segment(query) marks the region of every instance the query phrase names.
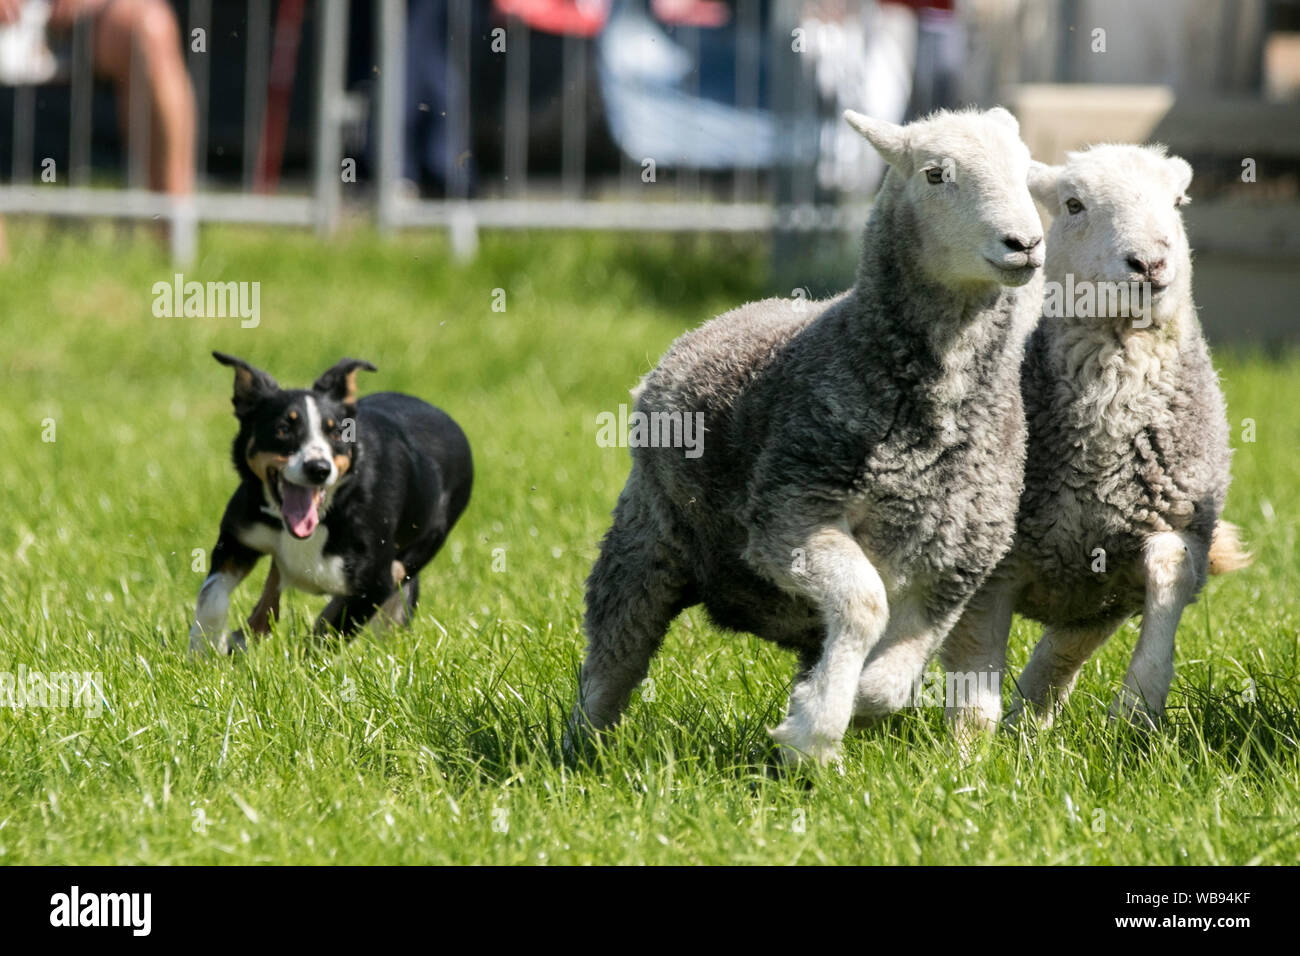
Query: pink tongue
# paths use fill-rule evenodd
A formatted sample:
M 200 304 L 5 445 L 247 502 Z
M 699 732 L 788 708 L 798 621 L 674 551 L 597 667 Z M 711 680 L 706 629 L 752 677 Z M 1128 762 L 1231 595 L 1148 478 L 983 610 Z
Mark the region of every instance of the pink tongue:
M 311 535 L 319 522 L 314 490 L 284 481 L 282 487 L 282 504 L 281 511 L 285 522 L 291 532 L 298 538 L 305 538 Z

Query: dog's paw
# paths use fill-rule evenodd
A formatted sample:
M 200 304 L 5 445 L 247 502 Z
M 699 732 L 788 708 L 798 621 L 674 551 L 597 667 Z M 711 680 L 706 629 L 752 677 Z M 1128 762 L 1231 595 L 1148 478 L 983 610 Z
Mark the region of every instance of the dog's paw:
M 189 632 L 189 654 L 194 657 L 205 656 L 212 650 L 212 645 L 203 631 L 195 625 Z
M 213 651 L 220 656 L 228 656 L 236 650 L 243 650 L 247 648 L 242 630 L 231 632 L 222 630 L 219 634 L 209 635 L 196 627 L 191 629 L 189 636 L 189 648 L 191 656 L 202 657 Z

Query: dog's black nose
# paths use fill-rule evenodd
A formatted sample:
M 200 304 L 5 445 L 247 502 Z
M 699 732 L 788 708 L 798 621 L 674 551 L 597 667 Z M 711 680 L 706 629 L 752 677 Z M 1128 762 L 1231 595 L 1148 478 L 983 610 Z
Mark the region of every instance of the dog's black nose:
M 316 483 L 322 483 L 329 477 L 331 470 L 331 463 L 326 459 L 312 459 L 305 462 L 302 467 L 304 475 L 310 480 Z

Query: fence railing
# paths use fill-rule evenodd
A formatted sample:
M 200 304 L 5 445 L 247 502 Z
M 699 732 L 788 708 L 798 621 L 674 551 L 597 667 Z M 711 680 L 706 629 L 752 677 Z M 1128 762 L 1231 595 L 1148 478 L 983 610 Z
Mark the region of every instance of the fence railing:
M 442 51 L 447 78 L 446 142 L 471 145 L 485 129 L 500 125 L 499 160 L 477 176 L 451 175 L 440 199 L 417 198 L 404 180 L 403 157 L 408 118 L 407 59 L 412 47 L 407 0 L 376 0 L 373 27 L 373 74 L 368 109 L 359 109 L 360 94 L 346 90 L 350 11 L 348 0 L 316 0 L 305 12 L 301 1 L 248 0 L 245 6 L 241 160 L 240 176 L 208 176 L 214 62 L 212 0 L 187 0 L 180 15 L 187 71 L 195 93 L 197 188 L 190 195 L 169 195 L 148 189 L 150 123 L 142 69 L 133 69 L 126 112 L 124 176 L 116 183 L 91 177 L 94 71 L 90 23 L 73 27 L 65 74 L 53 82 L 69 85 L 68 171 L 50 183 L 34 174 L 44 150 L 35 140 L 37 87 L 12 89 L 11 177 L 0 186 L 0 214 L 133 219 L 166 223 L 173 257 L 182 263 L 197 255 L 199 225 L 224 221 L 335 229 L 345 208 L 367 211 L 382 233 L 408 228 L 446 228 L 458 255 L 473 253 L 479 228 L 722 231 L 857 229 L 862 216 L 843 212 L 846 189 L 822 171 L 841 104 L 820 72 L 844 68 L 827 36 L 842 25 L 808 22 L 796 0 L 738 0 L 734 7 L 728 95 L 710 100 L 700 89 L 705 74 L 717 86 L 716 50 L 706 49 L 697 27 L 650 35 L 642 2 L 613 0 L 604 29 L 595 38 L 546 36 L 544 50 L 536 48 L 533 31 L 514 15 L 477 24 L 472 0 L 446 0 Z M 282 186 L 264 176 L 268 154 L 278 157 L 287 123 L 282 89 L 278 107 L 267 96 L 288 65 L 290 76 L 310 84 L 311 119 L 306 166 Z M 345 128 L 368 127 L 370 183 L 345 181 Z M 543 58 L 559 57 L 553 98 L 540 103 L 534 81 Z M 540 170 L 532 161 L 543 113 L 559 159 Z M 310 71 L 292 69 L 298 38 L 310 33 Z M 593 164 L 593 138 L 613 140 L 617 157 Z M 473 83 L 486 66 L 501 82 L 486 99 Z M 911 77 L 901 70 L 893 81 L 905 92 Z

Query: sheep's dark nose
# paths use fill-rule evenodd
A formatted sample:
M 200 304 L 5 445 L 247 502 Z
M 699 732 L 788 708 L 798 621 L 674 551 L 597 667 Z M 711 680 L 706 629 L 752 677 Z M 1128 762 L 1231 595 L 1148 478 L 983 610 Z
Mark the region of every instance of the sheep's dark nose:
M 1016 236 L 1009 235 L 1004 237 L 1003 241 L 1005 246 L 1014 252 L 1021 252 L 1028 253 L 1037 247 L 1042 242 L 1042 236 L 1037 236 L 1026 239 Z
M 331 470 L 331 465 L 329 461 L 325 459 L 311 459 L 303 463 L 303 474 L 311 481 L 317 483 L 322 483 L 329 477 Z
M 1126 260 L 1127 265 L 1134 271 L 1144 275 L 1151 275 L 1160 272 L 1166 266 L 1166 259 L 1161 259 L 1148 261 L 1135 256 L 1129 256 Z

